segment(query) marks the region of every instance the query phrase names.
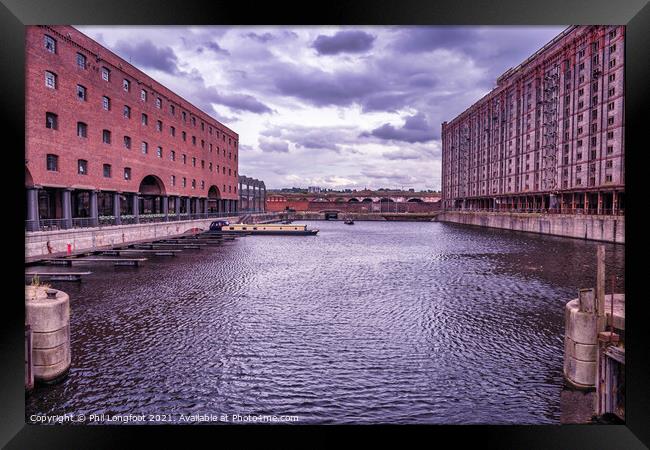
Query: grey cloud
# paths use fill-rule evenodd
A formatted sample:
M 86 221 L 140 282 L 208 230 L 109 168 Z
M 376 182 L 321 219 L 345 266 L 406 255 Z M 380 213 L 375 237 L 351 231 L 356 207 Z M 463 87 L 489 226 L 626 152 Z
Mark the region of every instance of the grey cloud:
M 374 137 L 386 140 L 403 141 L 411 143 L 432 141 L 430 140 L 439 139 L 440 135 L 438 126 L 431 126 L 424 114 L 420 112 L 412 116 L 407 117 L 403 126 L 399 128 L 387 123 L 369 132 L 361 133 L 360 137 Z
M 221 104 L 237 111 L 248 111 L 256 113 L 271 113 L 272 111 L 269 107 L 259 101 L 253 96 L 245 94 L 223 94 L 215 89 L 208 89 L 197 92 L 198 96 L 205 102 Z
M 331 55 L 341 53 L 359 53 L 364 52 L 372 48 L 373 43 L 376 38 L 372 35 L 361 31 L 352 31 L 341 31 L 332 36 L 319 35 L 314 42 L 313 46 L 319 54 Z
M 265 43 L 273 39 L 274 39 L 274 35 L 268 32 L 262 34 L 258 34 L 253 32 L 251 32 L 244 35 L 249 38 L 258 42 Z
M 288 144 L 286 141 L 264 138 L 266 137 L 259 137 L 259 147 L 262 151 L 267 152 L 281 152 L 285 153 L 289 151 Z
M 115 51 L 121 55 L 127 60 L 138 66 L 160 70 L 172 74 L 178 73 L 178 66 L 177 68 L 178 59 L 171 47 L 157 47 L 149 40 L 133 42 L 118 41 L 114 47 Z
M 469 47 L 477 38 L 477 32 L 475 27 L 435 26 L 437 27 L 409 27 L 399 31 L 399 35 L 393 44 L 393 48 L 400 52 L 414 53 L 430 51 L 440 48 L 453 49 L 463 49 Z
M 358 73 L 346 72 L 332 73 L 316 70 L 302 72 L 295 66 L 277 76 L 275 80 L 275 86 L 281 94 L 299 98 L 319 106 L 334 105 L 349 105 L 362 99 L 379 88 L 378 80 L 373 73 Z
M 211 41 L 205 43 L 205 45 L 208 49 L 217 54 L 226 55 L 230 55 L 230 52 L 220 47 L 218 43 Z
M 421 159 L 423 155 L 413 152 L 409 152 L 402 150 L 390 152 L 383 153 L 383 157 L 389 160 L 416 160 Z

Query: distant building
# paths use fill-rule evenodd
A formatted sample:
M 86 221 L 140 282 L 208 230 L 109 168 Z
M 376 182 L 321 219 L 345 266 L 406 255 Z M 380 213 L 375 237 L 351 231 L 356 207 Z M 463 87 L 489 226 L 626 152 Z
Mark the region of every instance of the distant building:
M 308 189 L 308 193 L 319 193 L 321 192 L 321 188 L 317 186 L 309 186 Z

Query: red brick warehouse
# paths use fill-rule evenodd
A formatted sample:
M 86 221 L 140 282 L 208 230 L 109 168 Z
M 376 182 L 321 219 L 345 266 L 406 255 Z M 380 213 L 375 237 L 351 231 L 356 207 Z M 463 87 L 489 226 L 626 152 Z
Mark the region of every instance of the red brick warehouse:
M 442 176 L 443 206 L 447 209 L 473 209 L 539 211 L 596 214 L 621 214 L 624 209 L 624 40 L 625 26 L 571 26 L 522 63 L 499 77 L 493 90 L 453 120 L 442 124 Z
M 50 223 L 53 227 L 92 226 L 105 221 L 116 224 L 140 222 L 155 217 L 191 218 L 195 214 L 235 212 L 238 207 L 238 134 L 214 119 L 90 38 L 69 26 L 27 26 L 26 31 L 26 171 L 28 229 L 36 229 L 36 224 Z

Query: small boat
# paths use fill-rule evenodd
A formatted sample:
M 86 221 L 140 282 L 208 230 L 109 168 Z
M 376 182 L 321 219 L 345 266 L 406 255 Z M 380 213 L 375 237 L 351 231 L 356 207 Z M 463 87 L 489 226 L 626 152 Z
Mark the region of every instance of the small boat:
M 316 235 L 319 230 L 308 230 L 306 225 L 267 224 L 231 224 L 224 220 L 219 220 L 211 223 L 210 228 L 210 233 L 245 235 L 251 234 L 256 235 Z
M 344 224 L 349 225 L 354 225 L 354 221 L 351 219 L 346 219 L 344 222 Z

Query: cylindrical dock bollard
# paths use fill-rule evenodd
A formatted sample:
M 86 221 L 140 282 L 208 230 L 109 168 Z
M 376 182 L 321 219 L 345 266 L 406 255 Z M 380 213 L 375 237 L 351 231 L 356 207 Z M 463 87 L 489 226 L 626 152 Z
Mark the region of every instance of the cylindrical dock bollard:
M 32 338 L 32 353 L 31 357 L 32 363 L 34 380 L 42 382 L 56 382 L 68 373 L 71 363 L 70 334 L 70 315 L 69 296 L 61 291 L 39 286 L 25 286 L 25 322 L 31 328 Z
M 565 342 L 564 375 L 566 380 L 574 387 L 582 389 L 590 389 L 595 387 L 596 378 L 597 342 L 597 299 L 594 289 L 580 289 L 579 298 L 566 303 L 565 316 Z

